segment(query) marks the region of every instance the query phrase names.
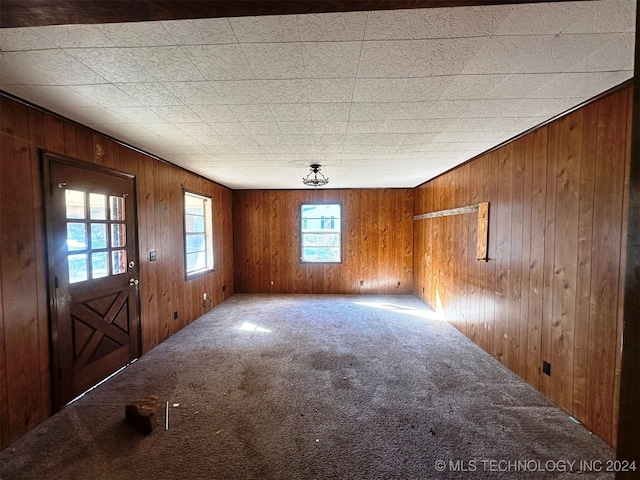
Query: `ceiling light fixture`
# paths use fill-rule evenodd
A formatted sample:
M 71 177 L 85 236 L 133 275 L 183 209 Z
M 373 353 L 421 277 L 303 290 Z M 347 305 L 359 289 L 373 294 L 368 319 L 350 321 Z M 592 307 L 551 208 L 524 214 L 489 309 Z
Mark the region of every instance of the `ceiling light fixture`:
M 325 177 L 322 173 L 320 173 L 321 168 L 321 164 L 310 164 L 310 173 L 302 180 L 305 185 L 314 187 L 323 186 L 328 184 L 329 178 Z

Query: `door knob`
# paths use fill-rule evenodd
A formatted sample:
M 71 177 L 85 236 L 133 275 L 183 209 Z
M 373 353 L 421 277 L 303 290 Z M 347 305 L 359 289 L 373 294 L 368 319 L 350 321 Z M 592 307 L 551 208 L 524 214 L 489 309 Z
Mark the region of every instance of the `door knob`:
M 139 280 L 137 279 L 130 279 L 129 281 L 129 285 L 137 285 L 139 284 Z

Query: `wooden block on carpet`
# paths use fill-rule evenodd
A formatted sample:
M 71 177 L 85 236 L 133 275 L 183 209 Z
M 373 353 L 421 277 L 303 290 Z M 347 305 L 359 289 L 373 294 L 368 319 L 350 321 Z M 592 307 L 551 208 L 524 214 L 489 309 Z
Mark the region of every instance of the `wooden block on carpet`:
M 145 434 L 151 433 L 154 429 L 157 423 L 158 399 L 156 395 L 152 395 L 147 397 L 136 400 L 126 406 L 125 413 L 125 420 L 131 425 Z

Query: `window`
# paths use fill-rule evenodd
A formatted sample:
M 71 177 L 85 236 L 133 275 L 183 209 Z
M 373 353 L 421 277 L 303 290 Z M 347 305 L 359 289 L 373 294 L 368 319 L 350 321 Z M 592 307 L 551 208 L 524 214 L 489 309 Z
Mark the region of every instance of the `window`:
M 341 263 L 341 204 L 301 204 L 301 261 L 316 263 Z
M 184 194 L 184 206 L 185 266 L 186 278 L 190 278 L 214 269 L 213 258 L 212 211 L 212 203 L 211 198 L 185 191 Z

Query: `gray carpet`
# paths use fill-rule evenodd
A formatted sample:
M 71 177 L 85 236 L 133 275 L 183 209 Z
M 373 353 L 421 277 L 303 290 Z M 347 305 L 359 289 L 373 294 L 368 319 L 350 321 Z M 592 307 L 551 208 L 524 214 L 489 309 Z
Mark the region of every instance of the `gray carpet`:
M 611 479 L 612 473 L 585 473 L 585 461 L 597 470 L 615 457 L 612 449 L 446 323 L 441 321 L 420 301 L 409 296 L 256 295 L 237 294 L 50 419 L 0 453 L 0 476 L 3 480 L 18 479 L 464 479 L 469 478 L 514 479 Z M 145 437 L 123 421 L 125 405 L 132 400 L 156 393 L 162 405 L 157 429 Z M 169 429 L 165 429 L 165 404 L 169 402 Z

